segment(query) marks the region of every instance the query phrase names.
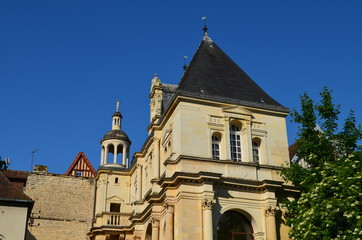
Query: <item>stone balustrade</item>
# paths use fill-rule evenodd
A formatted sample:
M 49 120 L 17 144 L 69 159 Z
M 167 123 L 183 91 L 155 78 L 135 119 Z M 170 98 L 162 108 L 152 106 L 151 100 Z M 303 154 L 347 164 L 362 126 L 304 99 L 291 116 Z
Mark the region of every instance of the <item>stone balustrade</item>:
M 117 213 L 111 212 L 104 212 L 96 216 L 96 222 L 94 226 L 128 226 L 130 223 L 131 222 L 127 219 L 131 216 L 128 214 Z

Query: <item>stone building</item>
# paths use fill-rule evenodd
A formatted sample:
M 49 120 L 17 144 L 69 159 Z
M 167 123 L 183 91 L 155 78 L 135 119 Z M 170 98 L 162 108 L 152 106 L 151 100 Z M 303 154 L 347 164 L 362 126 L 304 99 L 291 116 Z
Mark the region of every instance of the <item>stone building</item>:
M 28 229 L 26 240 L 52 240 L 56 239 L 69 240 L 88 240 L 87 233 L 91 227 L 94 205 L 95 180 L 92 178 L 69 176 L 44 172 L 33 172 L 28 175 L 24 192 L 35 201 L 31 214 Z
M 205 28 L 203 39 L 178 85 L 162 83 L 157 74 L 152 80 L 150 92 L 150 123 L 148 127 L 149 134 L 141 150 L 134 155 L 132 164 L 128 167 L 130 141 L 125 132 L 121 130 L 122 116 L 117 108 L 112 117 L 112 130 L 105 135 L 101 142 L 101 162 L 96 178 L 95 210 L 93 224 L 89 234 L 90 239 L 95 240 L 137 239 L 142 240 L 213 240 L 237 240 L 246 239 L 265 240 L 288 239 L 288 230 L 282 223 L 282 213 L 278 203 L 283 197 L 287 197 L 294 191 L 293 187 L 285 184 L 278 173 L 288 162 L 288 146 L 285 119 L 289 111 L 266 93 L 212 41 Z
M 48 173 L 48 166 L 36 165 L 31 173 L 28 173 L 21 190 L 35 202 L 28 223 L 27 240 L 51 240 L 55 239 L 70 240 L 88 240 L 87 233 L 91 227 L 94 209 L 95 177 L 96 172 L 91 164 L 83 152 L 79 152 L 71 164 L 65 175 L 61 174 Z

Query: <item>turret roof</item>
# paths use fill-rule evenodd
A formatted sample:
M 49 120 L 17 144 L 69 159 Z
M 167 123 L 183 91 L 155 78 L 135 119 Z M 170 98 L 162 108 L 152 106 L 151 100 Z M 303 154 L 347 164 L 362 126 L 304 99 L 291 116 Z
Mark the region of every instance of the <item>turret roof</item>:
M 206 32 L 200 45 L 185 72 L 176 90 L 176 94 L 228 102 L 248 106 L 257 107 L 285 112 L 290 110 L 284 107 L 271 97 L 252 80 L 238 65 L 219 48 L 216 43 L 211 40 Z

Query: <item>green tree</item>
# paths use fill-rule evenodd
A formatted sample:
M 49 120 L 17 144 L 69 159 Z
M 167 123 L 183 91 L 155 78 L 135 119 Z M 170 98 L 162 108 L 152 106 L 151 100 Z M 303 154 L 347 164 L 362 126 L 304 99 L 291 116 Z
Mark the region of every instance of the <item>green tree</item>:
M 337 124 L 340 111 L 340 106 L 333 103 L 330 89 L 325 88 L 320 92 L 321 100 L 317 105 L 306 93 L 301 96 L 301 107 L 300 112 L 292 111 L 292 121 L 299 124 L 297 156 L 308 162 L 308 167 L 304 168 L 292 162 L 291 167 L 282 171 L 282 176 L 300 188 L 300 193 L 296 199 L 292 201 L 286 200 L 285 205 L 288 210 L 285 214 L 286 224 L 291 227 L 290 234 L 291 239 L 300 240 L 328 240 L 335 239 L 362 240 L 362 151 L 357 145 L 362 136 L 361 126 L 358 127 L 352 110 L 344 122 L 343 126 L 340 131 Z M 316 129 L 317 124 L 322 129 Z
M 4 171 L 8 169 L 8 165 L 6 161 L 1 160 L 1 155 L 0 157 L 0 171 Z M 1 237 L 1 234 L 0 236 Z M 1 240 L 1 238 L 0 239 Z

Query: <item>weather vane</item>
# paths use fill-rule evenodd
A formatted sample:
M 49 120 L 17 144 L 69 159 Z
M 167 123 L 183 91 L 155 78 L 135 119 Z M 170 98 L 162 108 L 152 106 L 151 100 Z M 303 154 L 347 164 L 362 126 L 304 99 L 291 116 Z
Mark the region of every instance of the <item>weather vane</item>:
M 184 72 L 187 68 L 186 59 L 189 57 L 185 56 L 184 57 L 184 67 L 183 65 Z
M 116 112 L 119 112 L 120 102 L 118 99 L 116 102 Z
M 206 20 L 206 16 L 204 16 L 205 17 L 202 17 L 203 22 L 204 20 L 204 26 L 203 30 L 206 35 L 208 28 L 207 27 Z

